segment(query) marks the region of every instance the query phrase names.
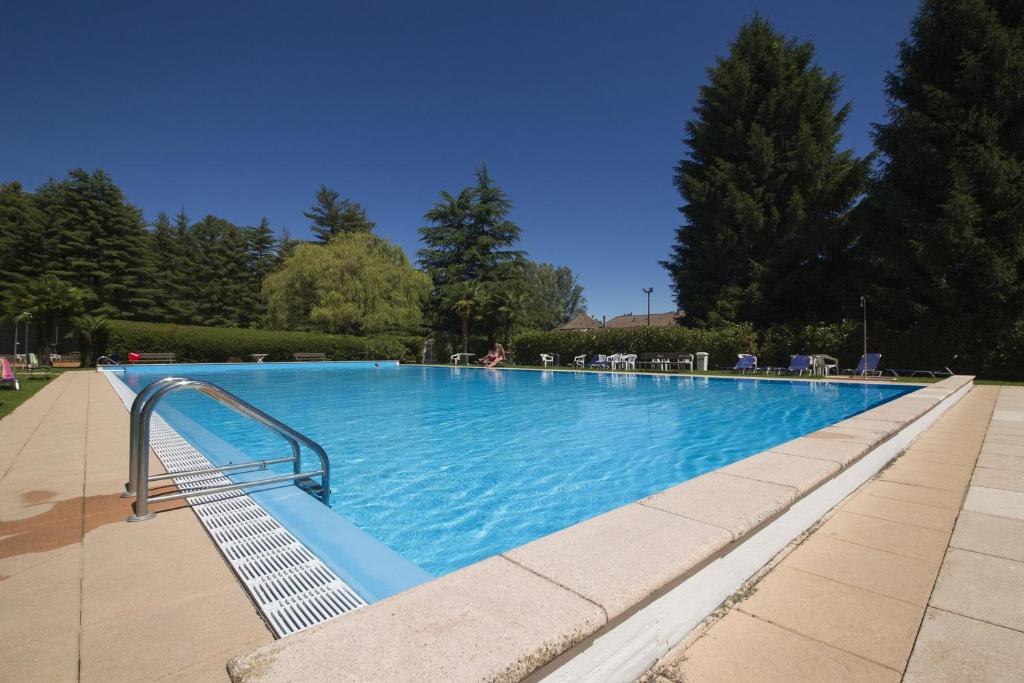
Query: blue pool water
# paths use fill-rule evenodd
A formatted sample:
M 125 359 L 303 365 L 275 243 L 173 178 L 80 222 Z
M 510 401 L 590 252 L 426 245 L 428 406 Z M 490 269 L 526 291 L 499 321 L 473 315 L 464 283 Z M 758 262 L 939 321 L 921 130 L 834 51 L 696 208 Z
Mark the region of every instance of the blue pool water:
M 172 374 L 212 381 L 320 442 L 332 460 L 333 510 L 434 575 L 442 575 L 861 412 L 913 390 L 907 387 L 841 383 L 767 381 L 608 374 L 331 364 L 240 366 L 184 366 L 128 369 L 124 379 L 135 392 L 153 380 Z M 254 458 L 279 457 L 289 452 L 279 437 L 196 392 L 172 393 L 161 413 L 186 439 L 209 452 L 209 431 Z

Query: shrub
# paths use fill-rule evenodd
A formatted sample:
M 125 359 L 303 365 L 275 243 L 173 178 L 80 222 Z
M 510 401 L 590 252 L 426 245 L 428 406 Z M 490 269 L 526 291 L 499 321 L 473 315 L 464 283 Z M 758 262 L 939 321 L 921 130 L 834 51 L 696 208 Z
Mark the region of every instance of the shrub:
M 361 337 L 302 332 L 271 331 L 242 328 L 222 328 L 115 320 L 111 322 L 104 354 L 119 353 L 125 359 L 128 352 L 173 352 L 179 361 L 202 362 L 224 362 L 231 358 L 247 359 L 252 353 L 267 353 L 267 360 L 283 361 L 292 359 L 292 354 L 298 352 L 326 353 L 330 360 L 405 359 L 419 355 L 422 338 L 389 336 Z

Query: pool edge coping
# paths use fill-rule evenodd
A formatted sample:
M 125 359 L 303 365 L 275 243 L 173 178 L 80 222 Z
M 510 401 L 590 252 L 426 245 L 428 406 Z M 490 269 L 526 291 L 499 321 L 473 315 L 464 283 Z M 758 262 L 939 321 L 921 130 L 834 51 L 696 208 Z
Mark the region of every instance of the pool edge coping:
M 692 628 L 671 627 L 672 638 L 664 637 L 665 624 L 650 625 L 651 614 L 665 611 L 656 605 L 710 568 L 746 546 L 746 556 L 760 557 L 764 551 L 750 553 L 748 544 L 763 534 L 777 535 L 787 512 L 811 507 L 806 502 L 852 471 L 866 480 L 907 447 L 914 439 L 972 388 L 974 376 L 957 375 L 931 384 L 852 417 L 733 464 L 793 458 L 826 463 L 831 472 L 808 484 L 778 484 L 716 470 L 460 570 L 282 642 L 264 646 L 230 660 L 228 667 L 232 680 L 298 680 L 311 673 L 303 662 L 317 661 L 317 672 L 352 670 L 352 655 L 341 655 L 337 668 L 331 668 L 332 642 L 347 642 L 397 679 L 417 677 L 436 659 L 447 676 L 510 680 L 547 673 L 557 678 L 558 666 L 580 661 L 596 642 L 609 639 L 626 624 L 639 618 L 649 636 L 623 665 L 622 671 L 646 671 L 651 653 L 666 651 Z M 633 595 L 610 602 L 613 586 L 603 595 L 579 576 L 596 573 L 580 550 L 619 536 L 603 555 L 629 557 L 638 541 L 653 538 L 666 563 L 660 573 L 628 577 Z M 684 513 L 687 498 L 718 476 L 747 481 L 746 487 L 768 495 L 749 497 L 744 489 L 726 491 L 723 499 L 738 507 L 725 519 L 696 519 Z M 519 590 L 537 589 L 539 579 L 558 589 L 574 606 L 558 614 L 536 614 L 536 609 L 512 610 L 518 621 L 513 625 L 507 620 L 508 605 L 496 606 Z M 658 534 L 669 519 L 685 521 L 694 535 L 687 545 L 703 542 L 699 554 L 683 558 L 671 547 L 659 546 Z M 473 624 L 468 633 L 444 621 L 445 614 Z M 421 624 L 424 610 L 438 612 L 429 630 Z M 650 518 L 643 522 L 613 519 L 630 513 Z M 779 452 L 806 448 L 827 457 Z M 831 505 L 806 522 L 805 529 L 827 512 Z M 840 443 L 838 456 L 822 453 Z M 490 651 L 481 653 L 480 639 L 487 639 Z M 400 633 L 402 637 L 388 648 L 388 638 Z M 636 581 L 648 581 L 648 588 L 635 589 Z M 714 498 L 715 485 L 701 494 Z M 735 583 L 740 586 L 761 564 Z M 716 599 L 705 615 L 722 601 Z M 651 564 L 649 556 L 637 559 Z

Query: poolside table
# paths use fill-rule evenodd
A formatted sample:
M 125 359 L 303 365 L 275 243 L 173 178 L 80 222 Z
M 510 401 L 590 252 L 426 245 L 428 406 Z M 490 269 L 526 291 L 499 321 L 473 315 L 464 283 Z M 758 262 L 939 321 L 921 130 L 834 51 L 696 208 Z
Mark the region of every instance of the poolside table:
M 470 358 L 476 354 L 470 353 L 456 353 L 451 356 L 451 361 L 453 365 L 459 365 L 459 360 L 465 357 L 465 364 L 468 365 L 470 361 Z
M 249 355 L 255 359 L 256 363 L 263 363 L 265 357 L 270 354 L 264 353 L 254 353 Z
M 816 354 L 812 356 L 812 369 L 814 375 L 823 376 L 828 376 L 830 370 L 835 370 L 838 366 L 838 360 L 830 356 L 823 354 Z

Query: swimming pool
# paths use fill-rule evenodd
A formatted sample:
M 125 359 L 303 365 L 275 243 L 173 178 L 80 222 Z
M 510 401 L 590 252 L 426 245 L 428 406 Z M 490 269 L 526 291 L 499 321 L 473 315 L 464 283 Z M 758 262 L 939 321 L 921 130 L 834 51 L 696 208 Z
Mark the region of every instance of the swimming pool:
M 316 364 L 210 365 L 126 368 L 123 379 L 134 392 L 168 374 L 212 381 L 318 441 L 331 456 L 333 511 L 437 577 L 851 416 L 915 390 L 914 386 L 568 372 L 511 371 L 363 364 Z M 198 393 L 172 393 L 158 411 L 171 426 L 217 463 L 242 451 L 254 459 L 285 455 L 281 439 Z

